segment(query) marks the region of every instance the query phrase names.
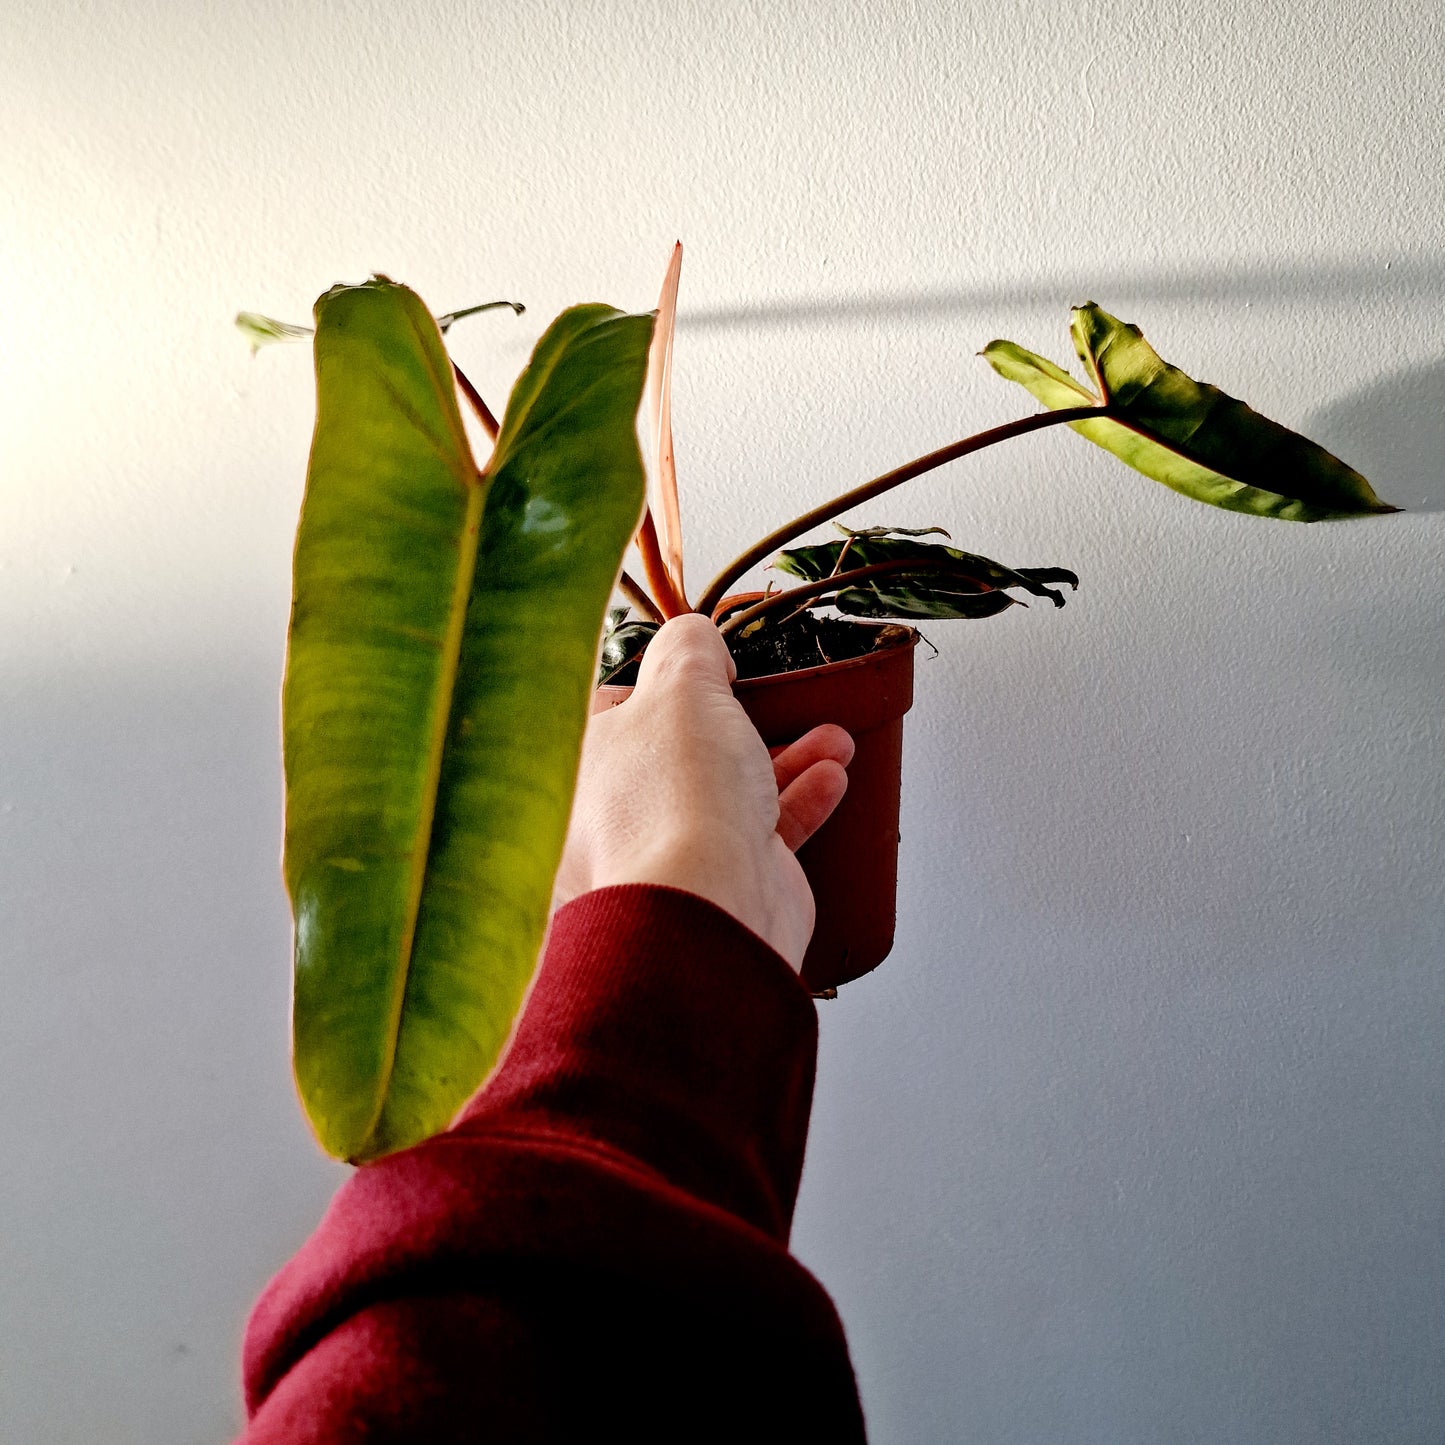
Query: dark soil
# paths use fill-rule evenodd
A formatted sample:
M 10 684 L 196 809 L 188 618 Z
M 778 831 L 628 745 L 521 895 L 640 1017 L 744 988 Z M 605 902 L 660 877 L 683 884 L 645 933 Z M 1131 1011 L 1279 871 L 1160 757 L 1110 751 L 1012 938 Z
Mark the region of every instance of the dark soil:
M 835 618 L 824 618 L 805 612 L 792 619 L 782 628 L 765 626 L 749 637 L 728 639 L 740 680 L 815 667 L 860 656 L 872 650 L 881 636 L 877 628 Z
M 888 645 L 903 628 L 880 628 L 875 624 L 865 625 L 837 618 L 819 617 L 804 611 L 782 626 L 766 625 L 750 636 L 740 638 L 735 634 L 727 639 L 736 664 L 739 680 L 801 670 L 860 656 L 880 645 Z M 631 662 L 608 680 L 614 685 L 631 686 L 636 682 L 638 662 Z

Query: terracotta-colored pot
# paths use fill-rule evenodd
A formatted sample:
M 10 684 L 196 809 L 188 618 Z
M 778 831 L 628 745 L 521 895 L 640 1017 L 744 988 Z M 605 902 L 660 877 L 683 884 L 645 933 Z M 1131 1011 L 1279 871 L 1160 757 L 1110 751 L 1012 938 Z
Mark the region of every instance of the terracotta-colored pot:
M 833 722 L 848 730 L 856 746 L 845 797 L 831 818 L 798 853 L 817 905 L 817 924 L 802 967 L 802 980 L 816 993 L 825 994 L 875 968 L 890 952 L 894 938 L 903 716 L 912 704 L 914 653 L 918 632 L 893 626 L 898 639 L 862 656 L 795 672 L 746 680 L 733 685 L 735 694 L 769 747 L 791 743 L 818 724 Z M 599 687 L 593 703 L 593 712 L 624 702 L 631 687 Z

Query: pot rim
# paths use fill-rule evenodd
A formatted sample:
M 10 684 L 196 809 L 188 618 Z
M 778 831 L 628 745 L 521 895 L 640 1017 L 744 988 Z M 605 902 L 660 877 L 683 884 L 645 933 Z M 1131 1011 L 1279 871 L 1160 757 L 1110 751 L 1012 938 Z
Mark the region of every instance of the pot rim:
M 786 679 L 808 679 L 823 673 L 835 674 L 876 662 L 880 654 L 898 649 L 915 647 L 922 637 L 918 629 L 894 623 L 860 621 L 853 625 L 880 631 L 890 627 L 898 628 L 902 635 L 878 647 L 856 656 L 804 668 L 743 679 L 732 683 L 734 691 L 753 690 L 764 685 L 775 685 Z
M 917 628 L 894 622 L 859 621 L 855 625 L 873 631 L 881 631 L 887 628 L 897 628 L 900 635 L 881 646 L 852 657 L 785 672 L 774 673 L 735 681 L 730 685 L 734 693 L 760 691 L 778 686 L 789 680 L 809 681 L 824 675 L 835 676 L 853 669 L 878 665 L 883 656 L 903 649 L 912 650 L 922 639 L 922 634 Z M 593 694 L 631 693 L 635 684 L 610 682 L 596 685 Z

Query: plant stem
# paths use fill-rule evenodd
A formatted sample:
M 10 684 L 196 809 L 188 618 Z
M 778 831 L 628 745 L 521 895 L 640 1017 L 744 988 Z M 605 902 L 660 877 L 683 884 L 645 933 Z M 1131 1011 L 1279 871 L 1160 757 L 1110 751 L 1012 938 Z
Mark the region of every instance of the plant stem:
M 625 571 L 625 570 L 620 573 L 618 589 L 645 620 L 661 624 L 664 620 L 662 613 L 644 589 Z
M 654 517 L 650 508 L 645 508 L 635 540 L 643 562 L 645 573 L 658 607 L 666 620 L 689 611 L 687 604 L 677 596 L 662 558 Z
M 730 595 L 720 600 L 713 610 L 711 619 L 716 625 L 731 611 L 738 610 L 745 604 L 773 595 L 772 585 L 770 582 L 764 591 L 753 590 Z
M 1092 404 L 1036 414 L 986 430 L 928 454 L 869 481 L 791 520 L 735 558 L 710 584 L 694 609 L 708 616 L 727 590 L 749 569 L 808 530 L 933 469 L 994 444 L 1050 426 L 1113 415 L 1109 407 Z
M 457 364 L 453 360 L 452 365 L 458 386 L 466 397 L 482 426 L 492 440 L 496 440 L 499 430 L 498 422 L 476 389 Z M 505 305 L 510 303 L 495 303 Z
M 870 564 L 777 593 L 730 617 L 718 628 L 725 637 L 789 603 L 819 597 L 826 593 L 840 591 L 857 583 L 882 575 L 958 568 L 958 560 L 953 558 L 926 559 L 910 558 Z M 997 590 L 978 578 L 981 590 Z

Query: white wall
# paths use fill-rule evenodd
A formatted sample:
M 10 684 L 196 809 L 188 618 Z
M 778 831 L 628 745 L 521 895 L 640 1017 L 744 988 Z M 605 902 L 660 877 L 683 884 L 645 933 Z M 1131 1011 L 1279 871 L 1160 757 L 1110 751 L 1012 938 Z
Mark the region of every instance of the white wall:
M 343 1171 L 316 1156 L 292 1098 L 286 1060 L 289 924 L 278 876 L 277 690 L 312 391 L 304 348 L 250 358 L 228 321 L 241 306 L 302 320 L 325 287 L 384 269 L 443 309 L 500 295 L 528 302 L 525 319 L 483 318 L 454 334 L 464 366 L 498 400 L 544 322 L 578 299 L 649 308 L 674 236 L 687 242 L 676 386 L 677 443 L 695 579 L 803 503 L 1028 406 L 973 355 L 998 334 L 1068 359 L 1067 306 L 1090 297 L 1144 326 L 1166 355 L 1341 451 L 1407 515 L 1306 528 L 1208 512 L 1132 475 L 1073 437 L 1050 432 L 928 478 L 860 520 L 948 525 L 959 542 L 1017 563 L 1074 566 L 1084 583 L 1069 606 L 935 628 L 908 731 L 901 930 L 893 959 L 825 1009 L 819 1093 L 795 1244 L 841 1305 L 875 1442 L 1439 1441 L 1445 1433 L 1442 892 L 1445 479 L 1445 149 L 1437 119 L 1445 37 L 1434 0 L 1034 4 L 221 3 L 12 0 L 0 29 L 0 1171 L 0 1436 L 18 1443 L 217 1441 L 239 1423 L 236 1344 L 252 1296 L 309 1229 Z

